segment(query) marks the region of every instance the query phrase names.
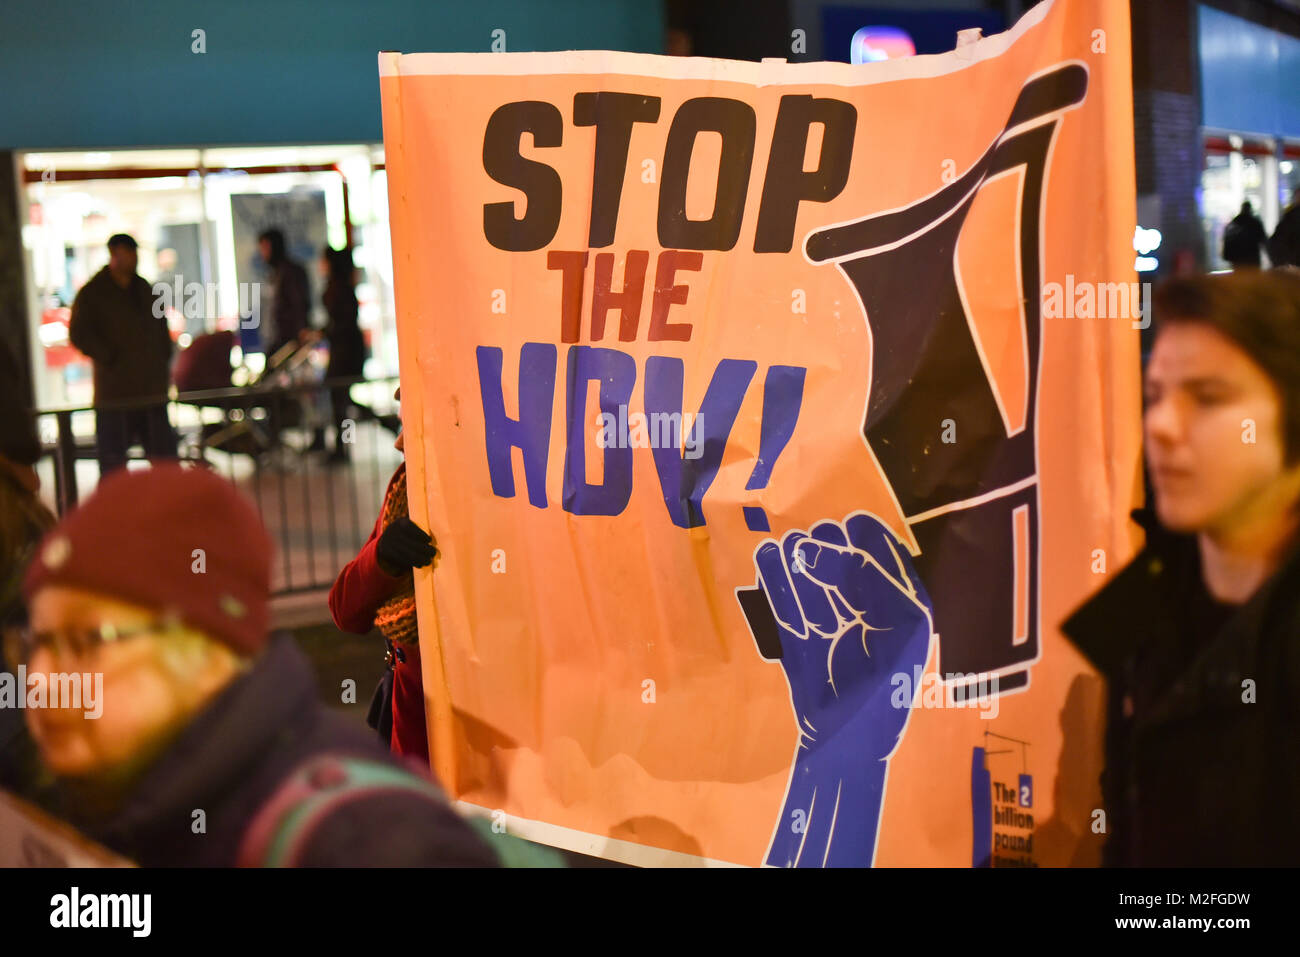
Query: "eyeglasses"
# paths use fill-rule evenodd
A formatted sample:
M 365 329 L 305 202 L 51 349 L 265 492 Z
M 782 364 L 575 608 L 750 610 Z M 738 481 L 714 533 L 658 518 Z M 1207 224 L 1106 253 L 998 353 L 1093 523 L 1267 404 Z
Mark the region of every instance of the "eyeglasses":
M 164 634 L 176 631 L 181 625 L 177 619 L 168 617 L 129 627 L 122 627 L 109 623 L 90 628 L 35 631 L 26 625 L 6 628 L 3 634 L 3 652 L 6 661 L 13 665 L 28 664 L 38 650 L 45 648 L 57 656 L 69 655 L 79 657 L 87 656 L 104 644 L 128 639 L 148 634 Z

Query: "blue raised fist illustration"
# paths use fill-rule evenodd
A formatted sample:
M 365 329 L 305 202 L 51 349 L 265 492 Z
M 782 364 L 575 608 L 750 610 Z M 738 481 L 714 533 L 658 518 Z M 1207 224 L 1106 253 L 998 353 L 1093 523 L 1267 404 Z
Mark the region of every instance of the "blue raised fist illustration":
M 916 666 L 925 667 L 932 633 L 932 608 L 906 548 L 887 526 L 872 514 L 858 511 L 841 522 L 823 521 L 806 532 L 791 530 L 778 542 L 766 539 L 755 551 L 759 588 L 739 596 L 752 623 L 748 602 L 764 595 L 776 622 L 776 647 L 769 636 L 754 635 L 766 657 L 779 657 L 787 678 L 800 735 L 783 813 L 774 832 L 766 863 L 778 866 L 867 866 L 872 863 L 889 757 L 895 750 L 910 714 L 911 701 L 897 708 L 892 700 L 895 674 L 906 674 L 910 683 Z

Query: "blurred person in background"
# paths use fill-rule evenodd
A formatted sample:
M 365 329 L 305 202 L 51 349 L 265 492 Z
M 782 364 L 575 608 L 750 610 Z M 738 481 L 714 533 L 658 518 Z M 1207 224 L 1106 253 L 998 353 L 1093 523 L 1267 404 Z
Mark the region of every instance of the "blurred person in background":
M 59 780 L 63 815 L 107 847 L 146 866 L 301 865 L 494 865 L 499 859 L 483 832 L 459 818 L 436 786 L 384 753 L 370 733 L 318 703 L 315 674 L 289 635 L 268 637 L 271 545 L 254 507 L 229 482 L 207 471 L 170 464 L 143 471 L 114 473 L 45 537 L 24 581 L 31 624 L 8 642 L 19 647 L 29 674 L 101 676 L 98 717 L 63 700 L 59 706 L 24 711 L 43 761 Z
M 1294 865 L 1300 862 L 1300 510 L 1300 273 L 1277 269 L 1167 281 L 1155 293 L 1156 338 L 1146 372 L 1145 454 L 1154 489 L 1154 516 L 1137 514 L 1147 533 L 1144 550 L 1062 626 L 1067 635 L 1108 680 L 1109 695 L 1103 794 L 1108 838 L 1102 860 L 1111 866 L 1199 866 Z
M 1255 214 L 1248 200 L 1243 202 L 1240 211 L 1226 226 L 1223 234 L 1222 258 L 1234 268 L 1260 268 L 1262 263 L 1261 253 L 1268 240 L 1268 235 L 1261 220 Z
M 336 626 L 347 633 L 366 634 L 376 627 L 383 634 L 387 649 L 386 662 L 388 668 L 372 702 L 369 721 L 395 753 L 429 764 L 429 754 L 414 592 L 413 568 L 430 566 L 437 552 L 434 539 L 411 520 L 408 513 L 406 465 L 403 461 L 390 480 L 377 521 L 361 551 L 342 569 L 329 593 L 329 606 Z M 400 432 L 393 446 L 404 453 L 404 436 Z
M 363 374 L 367 350 L 359 322 L 359 305 L 356 293 L 356 270 L 351 247 L 336 250 L 327 246 L 323 250 L 319 265 L 321 277 L 326 281 L 321 300 L 327 315 L 327 323 L 323 330 L 303 333 L 304 341 L 326 340 L 329 352 L 326 379 L 358 377 Z M 350 461 L 350 442 L 345 439 L 344 424 L 351 413 L 360 419 L 375 421 L 396 434 L 401 431 L 400 417 L 393 415 L 380 415 L 351 397 L 350 386 L 340 385 L 329 389 L 335 433 L 333 449 L 329 457 L 330 463 L 344 463 Z M 318 430 L 311 450 L 324 451 L 325 443 L 323 430 Z
M 177 456 L 177 440 L 167 416 L 166 400 L 169 383 L 169 365 L 173 349 L 166 318 L 155 314 L 152 286 L 136 272 L 138 261 L 136 241 L 127 234 L 116 234 L 108 240 L 110 262 L 86 283 L 76 295 L 71 312 L 69 334 L 72 344 L 92 360 L 96 411 L 96 441 L 101 476 L 125 464 L 129 447 L 138 440 L 150 460 Z M 156 400 L 122 408 L 123 400 Z
M 21 588 L 23 576 L 42 536 L 56 521 L 38 497 L 39 481 L 33 467 L 42 453 L 33 421 L 21 390 L 19 368 L 6 345 L 0 344 L 0 629 L 20 628 L 27 623 Z M 21 711 L 13 707 L 0 707 L 0 787 L 33 798 L 41 769 L 33 745 L 25 729 Z M 4 661 L 3 669 L 12 673 L 17 663 Z
M 1289 206 L 1285 209 L 1269 242 L 1268 249 L 1270 259 L 1274 266 L 1285 266 L 1300 267 L 1300 185 L 1293 192 Z
M 275 227 L 262 232 L 258 237 L 259 251 L 267 270 L 267 276 L 260 294 L 260 331 L 265 355 L 269 364 L 272 357 L 289 343 L 298 343 L 301 333 L 309 329 L 310 298 L 308 277 L 303 266 L 288 256 L 283 232 Z
M 319 267 L 326 283 L 321 299 L 327 315 L 327 322 L 321 333 L 328 344 L 329 354 L 326 379 L 361 376 L 367 351 L 359 323 L 359 305 L 355 290 L 355 268 L 351 247 L 336 250 L 326 246 L 323 251 Z M 337 386 L 329 389 L 334 427 L 334 445 L 330 457 L 331 462 L 345 462 L 349 460 L 349 443 L 344 441 L 344 422 L 349 414 L 349 407 L 365 408 L 351 401 L 349 386 Z M 324 447 L 323 434 L 317 438 L 320 446 Z
M 277 228 L 268 228 L 258 236 L 259 252 L 267 271 L 260 293 L 259 316 L 259 331 L 268 372 L 283 365 L 295 350 L 287 347 L 299 345 L 309 334 L 310 291 L 307 274 L 301 264 L 289 257 L 283 232 Z M 273 444 L 279 447 L 285 425 L 306 421 L 311 413 L 309 394 L 300 392 L 286 395 L 276 394 L 271 398 L 268 413 L 268 428 Z

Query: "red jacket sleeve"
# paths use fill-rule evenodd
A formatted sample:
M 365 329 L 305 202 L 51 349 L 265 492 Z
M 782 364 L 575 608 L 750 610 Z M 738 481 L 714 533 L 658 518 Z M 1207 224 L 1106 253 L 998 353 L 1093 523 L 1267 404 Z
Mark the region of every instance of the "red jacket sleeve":
M 382 515 L 361 550 L 342 570 L 330 590 L 328 602 L 333 620 L 339 629 L 350 633 L 365 634 L 373 628 L 376 610 L 400 585 L 402 578 L 388 575 L 379 565 L 376 553 Z

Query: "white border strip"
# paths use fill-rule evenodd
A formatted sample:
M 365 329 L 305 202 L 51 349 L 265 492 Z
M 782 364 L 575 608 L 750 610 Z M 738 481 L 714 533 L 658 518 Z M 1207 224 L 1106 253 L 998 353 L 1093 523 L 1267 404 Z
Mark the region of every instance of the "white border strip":
M 760 62 L 605 51 L 526 52 L 509 53 L 413 53 L 381 52 L 378 58 L 379 76 L 465 75 L 470 76 L 573 75 L 623 75 L 670 79 L 747 83 L 755 86 L 807 84 L 847 86 L 864 86 L 907 79 L 931 78 L 957 72 L 975 63 L 1002 55 L 1021 37 L 1044 20 L 1056 0 L 1044 0 L 1023 15 L 1010 30 L 981 39 L 957 51 L 856 65 L 833 62 L 790 63 L 779 59 Z
M 953 511 L 972 508 L 1013 494 L 1038 482 L 1039 478 L 1036 473 L 1021 480 L 975 497 L 942 505 L 914 515 L 905 517 L 905 522 L 910 526 Z
M 520 838 L 579 853 L 642 867 L 738 868 L 742 865 L 654 847 L 633 842 L 600 836 L 561 826 L 523 818 L 513 815 L 506 815 L 507 832 Z M 492 818 L 493 810 L 458 799 L 453 805 L 463 814 L 474 817 Z

